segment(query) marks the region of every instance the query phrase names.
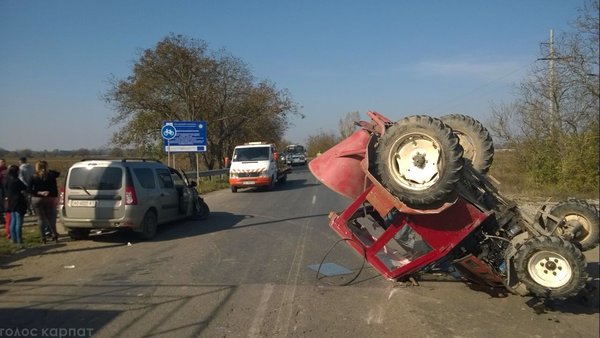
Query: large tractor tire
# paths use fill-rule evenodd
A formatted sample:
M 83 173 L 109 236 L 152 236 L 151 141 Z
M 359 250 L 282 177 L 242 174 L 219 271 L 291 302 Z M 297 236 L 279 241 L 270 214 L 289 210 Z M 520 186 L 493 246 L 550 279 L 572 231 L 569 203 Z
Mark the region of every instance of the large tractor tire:
M 404 118 L 387 129 L 377 148 L 377 171 L 383 185 L 394 195 L 407 205 L 414 208 L 426 208 L 445 199 L 454 191 L 463 167 L 462 150 L 457 136 L 453 134 L 452 129 L 445 125 L 441 120 L 427 116 L 418 115 Z
M 587 264 L 585 258 L 581 252 L 573 243 L 554 236 L 538 236 L 527 240 L 517 251 L 515 258 L 515 267 L 519 281 L 525 284 L 530 293 L 537 297 L 553 299 L 563 299 L 577 295 L 585 286 L 588 275 L 586 271 Z
M 458 114 L 450 114 L 440 118 L 444 123 L 451 127 L 454 133 L 458 136 L 460 145 L 463 147 L 464 152 L 463 156 L 467 162 L 471 164 L 473 168 L 483 174 L 488 172 L 493 161 L 494 151 L 493 141 L 491 136 L 487 129 L 480 122 L 469 116 Z
M 560 203 L 556 205 L 550 210 L 550 214 L 560 219 L 558 226 L 553 235 L 555 235 L 573 242 L 578 242 L 583 252 L 594 248 L 598 246 L 600 229 L 599 228 L 599 221 L 598 210 L 593 206 L 582 200 L 571 199 Z M 577 227 L 578 231 L 573 232 L 572 229 L 576 229 Z

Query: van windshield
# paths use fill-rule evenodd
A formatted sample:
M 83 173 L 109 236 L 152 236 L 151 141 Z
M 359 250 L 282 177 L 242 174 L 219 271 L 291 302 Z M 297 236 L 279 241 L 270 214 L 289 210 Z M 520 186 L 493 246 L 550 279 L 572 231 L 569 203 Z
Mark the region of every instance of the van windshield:
M 264 161 L 270 159 L 270 147 L 267 146 L 263 147 L 257 147 L 239 148 L 235 148 L 232 161 L 236 162 L 241 161 Z
M 121 188 L 123 173 L 121 168 L 117 167 L 103 167 L 85 168 L 74 168 L 70 171 L 68 180 L 69 184 L 69 189 L 106 190 L 116 190 Z

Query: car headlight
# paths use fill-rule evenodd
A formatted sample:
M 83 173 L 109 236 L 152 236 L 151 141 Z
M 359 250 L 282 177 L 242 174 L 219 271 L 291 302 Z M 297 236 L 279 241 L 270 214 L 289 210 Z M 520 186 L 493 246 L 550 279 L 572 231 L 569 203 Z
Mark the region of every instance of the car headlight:
M 260 171 L 259 175 L 262 176 L 266 176 L 264 177 L 268 176 L 268 171 L 266 169 L 262 169 L 264 170 Z
M 236 172 L 230 171 L 229 175 L 231 179 L 232 178 L 238 178 L 238 173 Z

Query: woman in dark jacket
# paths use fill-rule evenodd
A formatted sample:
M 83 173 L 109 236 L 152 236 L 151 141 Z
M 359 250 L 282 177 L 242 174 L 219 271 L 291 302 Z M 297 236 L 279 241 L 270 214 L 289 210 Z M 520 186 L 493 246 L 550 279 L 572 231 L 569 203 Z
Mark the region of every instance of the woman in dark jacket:
M 11 241 L 19 247 L 22 247 L 22 232 L 23 218 L 27 210 L 27 202 L 24 194 L 26 193 L 27 188 L 23 182 L 18 178 L 19 168 L 15 165 L 11 165 L 8 170 L 7 175 L 5 178 L 5 190 L 7 205 L 7 209 L 10 213 L 10 233 Z
M 46 229 L 49 231 L 54 241 L 58 241 L 56 226 L 57 211 L 56 209 L 57 205 L 58 191 L 56 178 L 61 174 L 56 171 L 48 169 L 48 165 L 46 161 L 38 161 L 35 166 L 35 173 L 32 179 L 29 187 L 32 198 L 32 203 L 38 217 L 38 224 L 42 241 L 46 244 Z

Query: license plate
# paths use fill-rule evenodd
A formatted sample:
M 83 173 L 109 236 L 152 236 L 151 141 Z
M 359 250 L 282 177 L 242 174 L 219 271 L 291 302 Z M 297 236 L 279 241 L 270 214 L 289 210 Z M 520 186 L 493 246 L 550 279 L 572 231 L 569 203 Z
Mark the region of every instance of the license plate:
M 92 200 L 75 200 L 71 201 L 71 206 L 74 207 L 95 207 L 96 205 L 96 201 Z
M 246 185 L 254 185 L 255 183 L 255 181 L 244 181 L 243 184 Z

